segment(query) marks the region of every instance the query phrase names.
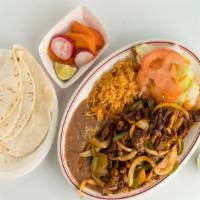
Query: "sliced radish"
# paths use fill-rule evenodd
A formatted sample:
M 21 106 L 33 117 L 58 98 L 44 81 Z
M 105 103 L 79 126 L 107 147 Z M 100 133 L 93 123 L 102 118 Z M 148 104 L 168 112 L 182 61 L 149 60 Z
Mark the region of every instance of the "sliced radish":
M 55 56 L 62 60 L 66 61 L 67 60 L 72 56 L 74 49 L 74 45 L 72 40 L 64 35 L 57 35 L 59 36 L 55 36 L 51 39 L 50 46 L 51 51 L 55 54 Z
M 91 51 L 87 50 L 84 49 L 84 50 L 77 51 L 77 52 L 74 59 L 75 63 L 78 67 L 80 67 L 90 62 L 94 57 L 94 55 Z

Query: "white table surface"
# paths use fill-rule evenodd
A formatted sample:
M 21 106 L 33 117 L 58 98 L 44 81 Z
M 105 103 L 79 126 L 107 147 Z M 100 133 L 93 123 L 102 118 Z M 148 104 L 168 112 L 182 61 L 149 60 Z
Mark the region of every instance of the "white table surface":
M 91 9 L 102 22 L 106 29 L 110 38 L 110 46 L 107 51 L 100 60 L 119 48 L 131 42 L 143 39 L 152 38 L 165 38 L 179 41 L 188 45 L 200 54 L 200 0 L 101 0 L 0 0 L 0 48 L 11 48 L 13 44 L 21 44 L 28 48 L 36 58 L 40 61 L 37 49 L 40 41 L 44 35 L 55 23 L 72 9 L 79 5 L 84 5 Z M 79 199 L 79 194 L 67 183 L 62 174 L 58 165 L 56 147 L 56 139 L 52 148 L 45 160 L 33 171 L 24 177 L 13 181 L 0 181 L 0 200 L 65 200 L 70 199 L 72 200 Z M 197 170 L 195 160 L 198 152 L 200 152 L 199 148 L 180 172 L 171 180 L 157 191 L 151 193 L 139 199 L 142 200 L 168 200 L 177 199 L 186 200 L 190 199 L 195 200 L 200 200 L 200 171 Z M 64 109 L 71 95 L 80 82 L 80 80 L 68 89 L 61 89 L 55 86 L 59 100 L 60 113 L 60 117 L 62 116 Z

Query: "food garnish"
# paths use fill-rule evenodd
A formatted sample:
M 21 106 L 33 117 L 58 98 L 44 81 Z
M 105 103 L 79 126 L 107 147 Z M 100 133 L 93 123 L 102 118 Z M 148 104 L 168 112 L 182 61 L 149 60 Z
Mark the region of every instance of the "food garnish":
M 66 61 L 71 58 L 74 51 L 74 46 L 73 42 L 69 37 L 62 35 L 57 35 L 52 38 L 49 45 L 49 49 L 51 53 L 49 55 L 53 58 L 51 55 L 53 54 L 53 56 L 57 58 L 57 61 L 62 60 L 62 61 Z
M 94 55 L 96 52 L 96 47 L 95 40 L 88 36 L 81 33 L 67 33 L 66 35 L 73 40 L 77 48 L 88 48 Z
M 58 63 L 56 62 L 54 65 L 56 74 L 60 80 L 61 80 L 65 81 L 69 79 L 76 73 L 77 69 L 76 67 L 71 67 L 70 65 Z
M 75 33 L 82 33 L 82 34 L 90 36 L 92 38 L 94 38 L 97 48 L 101 48 L 103 47 L 105 43 L 104 44 L 104 40 L 101 34 L 96 30 L 88 27 L 82 24 L 77 21 L 74 21 L 72 24 L 72 32 Z
M 48 55 L 50 59 L 51 59 L 53 63 L 57 63 L 70 65 L 69 67 L 79 68 L 90 62 L 96 56 L 98 52 L 104 45 L 104 39 L 100 32 L 81 23 L 77 21 L 73 21 L 71 25 L 71 31 L 59 35 L 55 35 L 50 41 L 48 49 Z M 58 78 L 63 81 L 65 81 L 69 79 L 73 76 L 73 74 L 69 77 L 61 77 L 57 74 Z
M 86 49 L 82 49 L 84 50 L 79 50 L 74 57 L 75 64 L 79 67 L 80 67 L 88 63 L 89 62 L 94 58 L 94 54 L 90 51 Z
M 151 52 L 144 57 L 141 63 L 141 68 L 138 73 L 138 84 L 140 88 L 143 92 L 148 92 L 155 98 L 159 101 L 171 102 L 175 102 L 182 91 L 180 84 L 186 75 L 185 72 L 187 67 L 185 62 L 183 58 L 176 52 L 171 50 L 165 49 L 159 49 Z
M 136 52 L 138 52 L 140 57 L 141 67 L 138 73 L 137 79 L 139 87 L 144 94 L 150 95 L 155 98 L 158 102 L 177 103 L 190 110 L 195 104 L 199 95 L 199 87 L 197 83 L 191 70 L 190 62 L 188 62 L 186 58 L 180 54 L 180 50 L 177 52 L 178 47 L 176 45 L 173 50 L 173 48 L 159 48 L 155 49 L 152 45 L 144 44 L 135 47 Z

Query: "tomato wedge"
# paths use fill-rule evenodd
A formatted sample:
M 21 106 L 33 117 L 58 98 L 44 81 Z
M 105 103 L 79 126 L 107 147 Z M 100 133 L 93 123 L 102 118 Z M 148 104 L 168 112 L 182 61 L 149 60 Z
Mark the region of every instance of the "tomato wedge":
M 175 51 L 168 49 L 156 49 L 148 54 L 144 57 L 141 63 L 141 67 L 138 73 L 137 80 L 140 89 L 145 93 L 149 93 L 159 101 L 168 102 L 175 102 L 181 93 L 182 92 L 182 88 L 180 84 L 181 80 L 187 75 L 186 73 L 187 65 L 185 61 L 181 55 Z

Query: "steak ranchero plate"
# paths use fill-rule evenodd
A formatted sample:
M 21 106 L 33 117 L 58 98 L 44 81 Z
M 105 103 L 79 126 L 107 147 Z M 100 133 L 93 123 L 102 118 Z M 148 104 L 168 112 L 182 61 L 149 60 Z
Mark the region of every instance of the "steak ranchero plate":
M 73 163 L 67 161 L 70 160 L 74 160 L 76 156 L 79 157 L 79 151 L 81 143 L 74 148 L 70 147 L 71 150 L 76 149 L 77 151 L 70 152 L 74 159 L 69 158 L 69 154 L 66 154 L 66 149 L 69 148 L 70 141 L 77 136 L 72 134 L 68 137 L 69 132 L 68 130 L 69 126 L 71 129 L 70 123 L 75 112 L 79 105 L 83 100 L 87 98 L 96 81 L 100 79 L 104 72 L 111 70 L 114 64 L 119 61 L 131 55 L 131 49 L 137 45 L 142 44 L 150 44 L 154 47 L 165 48 L 170 48 L 176 44 L 181 51 L 183 56 L 185 56 L 190 60 L 192 72 L 194 73 L 197 83 L 200 84 L 200 61 L 196 54 L 188 48 L 178 43 L 170 41 L 164 40 L 146 40 L 133 43 L 115 52 L 95 67 L 85 78 L 81 83 L 75 92 L 67 106 L 63 116 L 62 122 L 61 122 L 58 140 L 58 156 L 60 164 L 61 169 L 65 177 L 75 188 L 80 189 L 80 185 L 74 175 L 75 170 L 72 171 Z M 199 142 L 199 132 L 200 124 L 196 122 L 189 130 L 188 136 L 184 139 L 185 147 L 181 155 L 178 156 L 178 158 L 180 165 L 177 170 L 173 173 L 166 176 L 163 176 L 156 181 L 151 184 L 142 187 L 126 193 L 113 194 L 106 196 L 101 195 L 101 194 L 90 189 L 85 189 L 82 191 L 84 195 L 90 198 L 95 199 L 122 199 L 140 195 L 145 194 L 150 191 L 157 189 L 165 183 L 179 171 L 185 164 L 192 154 L 196 148 Z M 78 168 L 75 165 L 74 168 Z

